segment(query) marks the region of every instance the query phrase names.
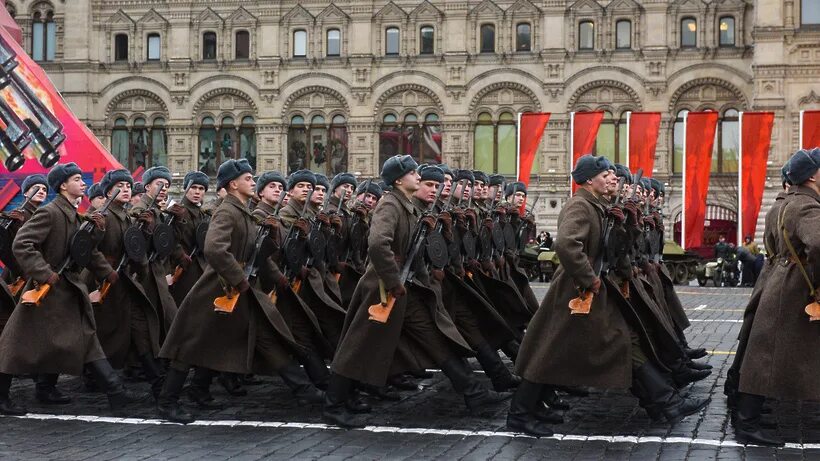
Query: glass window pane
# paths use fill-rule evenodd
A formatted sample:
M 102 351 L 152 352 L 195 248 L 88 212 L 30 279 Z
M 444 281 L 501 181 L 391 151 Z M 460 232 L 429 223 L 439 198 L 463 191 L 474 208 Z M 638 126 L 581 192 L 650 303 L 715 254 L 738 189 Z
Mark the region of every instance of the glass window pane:
M 150 167 L 149 163 L 150 159 L 148 146 L 149 138 L 147 129 L 136 129 L 131 132 L 132 137 L 131 137 L 133 157 L 133 165 L 134 169 L 141 167 L 146 168 Z
M 502 124 L 498 126 L 498 167 L 496 173 L 508 175 L 514 175 L 516 167 L 516 127 L 512 124 Z
M 211 117 L 204 117 L 202 120 L 202 125 L 207 126 L 212 126 L 214 123 L 214 119 Z
M 494 171 L 493 157 L 494 145 L 494 127 L 491 125 L 477 125 L 475 129 L 474 146 L 474 168 L 486 172 Z
M 160 39 L 160 35 L 156 34 L 151 34 L 148 36 L 147 59 L 150 60 L 160 60 L 160 47 L 161 43 Z
M 216 175 L 217 170 L 216 159 L 216 130 L 213 128 L 200 128 L 199 145 L 199 170 L 211 176 Z
M 114 125 L 120 127 L 125 127 L 126 125 L 127 124 L 125 119 L 123 118 L 117 118 Z
M 403 128 L 400 147 L 402 150 L 402 154 L 410 155 L 418 162 L 420 162 L 419 137 L 419 127 L 415 125 L 404 125 Z
M 605 121 L 601 123 L 596 139 L 595 150 L 597 156 L 604 156 L 611 160 L 613 160 L 615 156 L 615 125 L 610 121 L 605 120 Z
M 579 24 L 579 49 L 584 50 L 590 50 L 594 48 L 594 23 L 591 21 L 584 21 Z
M 385 160 L 392 156 L 399 154 L 400 152 L 399 148 L 400 144 L 401 130 L 399 126 L 393 125 L 388 125 L 386 126 L 382 126 L 379 137 L 379 154 L 380 164 L 383 164 Z
M 233 125 L 235 121 L 233 117 L 229 116 L 225 116 L 222 120 L 222 125 Z
M 525 52 L 531 50 L 531 31 L 530 24 L 527 23 L 517 24 L 516 31 L 516 51 L 520 51 Z
M 385 54 L 390 55 L 395 55 L 399 54 L 399 47 L 400 43 L 399 38 L 399 29 L 394 27 L 386 29 L 385 36 Z
M 156 128 L 151 131 L 152 141 L 152 166 L 167 166 L 167 154 L 166 143 L 167 139 L 165 130 Z
M 426 26 L 421 28 L 420 35 L 420 54 L 434 54 L 434 27 Z
M 442 148 L 442 137 L 440 125 L 437 124 L 433 125 L 425 125 L 423 129 L 423 138 L 421 141 L 421 160 L 424 162 L 440 164 L 442 160 L 441 150 Z
M 499 120 L 502 121 L 511 121 L 515 120 L 515 116 L 511 113 L 509 112 L 505 112 L 500 115 Z
M 801 25 L 816 25 L 820 24 L 820 0 L 801 0 Z
M 691 18 L 686 18 L 681 21 L 681 47 L 695 47 L 697 43 L 697 27 L 695 19 Z
M 315 115 L 311 120 L 311 124 L 323 124 L 325 123 L 325 119 L 324 117 L 320 115 Z
M 129 148 L 128 131 L 123 129 L 115 129 L 112 133 L 112 137 L 111 152 L 118 162 L 126 168 L 130 167 L 128 160 Z M 117 119 L 124 121 L 124 119 Z
M 730 17 L 725 17 L 720 19 L 719 30 L 719 44 L 722 46 L 733 46 L 735 43 L 735 30 L 734 18 Z
M 257 158 L 256 153 L 256 145 L 255 132 L 254 128 L 245 127 L 240 130 L 239 138 L 240 157 L 247 159 L 254 170 L 256 169 L 256 162 Z
M 627 143 L 627 125 L 625 115 L 619 123 L 618 128 L 618 151 L 614 158 L 614 162 L 625 164 L 627 159 L 626 157 L 628 148 Z
M 134 126 L 139 127 L 145 126 L 146 124 L 145 118 L 139 117 L 134 120 Z
M 394 123 L 397 121 L 397 117 L 393 114 L 388 114 L 384 116 L 383 121 L 385 123 Z
M 35 22 L 32 26 L 32 56 L 35 61 L 42 61 L 45 55 L 44 44 L 45 46 L 44 37 L 45 24 L 41 22 Z
M 242 118 L 242 125 L 248 126 L 249 125 L 253 125 L 255 122 L 254 118 L 251 116 L 246 116 Z
M 52 20 L 46 24 L 46 61 L 52 61 L 55 59 L 56 47 L 56 25 Z
M 330 162 L 329 176 L 331 176 L 347 171 L 348 165 L 348 139 L 346 126 L 335 126 L 330 129 L 330 138 L 328 147 Z
M 115 37 L 115 55 L 114 57 L 115 61 L 128 61 L 128 35 L 124 34 L 117 34 Z
M 345 117 L 342 115 L 335 115 L 332 119 L 332 123 L 335 124 L 344 124 L 346 121 Z
M 301 116 L 297 116 L 299 115 L 292 117 L 291 121 L 291 125 L 304 125 L 304 118 Z
M 239 31 L 236 33 L 235 44 L 235 59 L 250 59 L 250 36 L 248 31 Z
M 311 128 L 310 132 L 309 147 L 309 157 L 308 168 L 317 172 L 325 172 L 326 168 L 327 156 L 327 130 L 322 127 L 317 128 Z
M 622 20 L 617 22 L 616 27 L 616 48 L 623 49 L 627 49 L 631 47 L 631 22 L 627 20 Z
M 490 122 L 492 121 L 492 117 L 491 114 L 485 112 L 478 115 L 478 121 L 483 122 Z
M 413 114 L 407 114 L 404 119 L 405 123 L 416 123 L 418 120 L 417 116 Z
M 337 29 L 331 29 L 327 31 L 327 56 L 340 56 L 341 46 L 340 31 Z
M 495 52 L 495 29 L 494 25 L 490 24 L 485 24 L 481 26 L 481 47 L 480 51 L 483 53 L 491 53 Z
M 161 117 L 157 117 L 153 122 L 153 126 L 157 127 L 161 127 L 165 125 L 165 119 Z
M 690 111 L 686 110 L 680 110 L 678 114 L 677 118 L 673 126 L 673 173 L 682 173 L 683 169 L 683 151 L 684 147 L 683 143 L 684 139 L 684 130 L 683 117 Z
M 739 123 L 737 120 L 725 120 L 721 122 L 721 132 L 722 168 L 722 173 L 733 173 L 738 171 Z
M 289 174 L 300 169 L 304 169 L 307 164 L 307 160 L 306 129 L 299 127 L 290 127 L 288 134 L 287 144 L 288 160 L 288 172 Z
M 203 49 L 202 60 L 215 60 L 217 52 L 217 41 L 216 34 L 212 32 L 206 32 L 203 36 Z
M 294 57 L 306 57 L 307 41 L 307 32 L 303 30 L 294 31 L 293 54 Z
M 431 113 L 426 115 L 425 120 L 427 122 L 437 122 L 439 119 L 438 115 L 434 113 Z

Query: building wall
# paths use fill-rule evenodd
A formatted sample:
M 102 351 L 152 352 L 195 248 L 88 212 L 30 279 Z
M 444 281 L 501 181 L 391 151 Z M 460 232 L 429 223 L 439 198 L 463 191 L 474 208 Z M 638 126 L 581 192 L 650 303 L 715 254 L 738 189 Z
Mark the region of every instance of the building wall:
M 663 114 L 654 175 L 667 181 L 672 193 L 668 213 L 679 213 L 679 176 L 673 173 L 673 123 L 678 110 L 771 110 L 777 113 L 771 153 L 772 188 L 777 185 L 777 168 L 798 145 L 798 110 L 820 107 L 820 27 L 800 25 L 801 0 L 702 0 L 653 1 L 617 0 L 477 1 L 238 1 L 82 0 L 60 1 L 6 0 L 26 34 L 26 46 L 31 48 L 34 17 L 52 11 L 56 29 L 55 61 L 42 63 L 72 108 L 109 147 L 116 119 L 125 117 L 129 128 L 139 116 L 151 122 L 161 117 L 167 134 L 167 165 L 178 174 L 198 167 L 199 137 L 202 117 L 212 116 L 218 124 L 226 114 L 238 121 L 253 116 L 258 169 L 287 170 L 288 128 L 292 117 L 344 116 L 348 143 L 347 169 L 371 177 L 379 171 L 379 135 L 384 115 L 436 114 L 440 121 L 443 160 L 455 168 L 473 166 L 474 136 L 480 113 L 487 112 L 496 125 L 502 112 L 541 111 L 553 113 L 541 146 L 532 188 L 543 193 L 536 212 L 543 223 L 553 223 L 567 195 L 569 112 L 576 110 L 608 110 L 618 120 L 625 111 L 657 111 Z M 735 46 L 718 46 L 719 20 L 727 15 L 735 19 Z M 532 52 L 516 52 L 515 27 L 522 22 L 531 24 Z M 682 18 L 697 20 L 697 46 L 689 48 L 680 46 Z M 250 59 L 234 59 L 235 32 L 246 29 L 250 36 Z M 617 20 L 631 20 L 631 47 L 615 49 Z M 435 27 L 434 54 L 421 55 L 419 29 L 426 24 Z M 326 57 L 326 31 L 332 27 L 341 31 L 341 56 Z M 579 23 L 594 21 L 594 48 L 579 50 Z M 480 53 L 481 25 L 495 25 L 495 52 Z M 400 28 L 400 53 L 386 57 L 386 28 Z M 203 33 L 217 34 L 217 59 L 202 60 Z M 147 62 L 147 36 L 153 32 L 161 35 L 160 60 Z M 294 30 L 308 32 L 306 57 L 293 57 Z M 128 60 L 115 62 L 115 34 L 128 34 Z M 719 205 L 731 195 L 716 184 L 709 203 Z

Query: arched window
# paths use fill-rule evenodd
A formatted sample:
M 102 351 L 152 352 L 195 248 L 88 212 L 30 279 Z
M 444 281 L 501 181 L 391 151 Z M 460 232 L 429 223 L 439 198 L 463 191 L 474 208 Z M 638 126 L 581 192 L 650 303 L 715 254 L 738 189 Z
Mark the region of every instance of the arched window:
M 168 165 L 167 160 L 167 139 L 165 118 L 158 117 L 153 120 L 151 131 L 151 159 L 150 166 L 164 165 Z
M 801 0 L 801 25 L 820 25 L 820 0 Z
M 385 30 L 385 55 L 398 55 L 400 48 L 400 32 L 399 28 L 395 27 L 390 27 Z
M 199 170 L 210 176 L 216 175 L 217 170 L 219 163 L 217 163 L 218 148 L 217 145 L 217 135 L 214 118 L 210 116 L 204 116 L 201 121 L 199 133 Z
M 419 122 L 419 117 L 413 113 L 405 115 L 403 122 L 399 122 L 394 114 L 388 114 L 384 116 L 380 132 L 380 160 L 382 164 L 388 158 L 395 155 L 411 155 L 418 163 L 441 163 L 442 159 L 441 155 L 442 143 L 441 125 L 437 114 L 431 113 L 426 115 L 423 122 Z
M 293 33 L 293 57 L 306 57 L 307 47 L 307 32 L 304 30 L 295 30 Z
M 54 19 L 54 13 L 51 9 L 44 13 L 40 11 L 36 11 L 33 15 L 32 26 L 32 58 L 36 61 L 52 61 L 55 59 L 56 45 L 56 25 Z
M 331 123 L 327 125 L 327 118 L 323 115 L 314 115 L 310 120 L 310 124 L 306 126 L 304 116 L 296 115 L 291 118 L 288 134 L 287 146 L 288 156 L 288 173 L 301 169 L 307 169 L 330 176 L 346 171 L 348 166 L 348 139 L 345 115 L 337 114 L 331 117 Z
M 149 61 L 159 61 L 161 58 L 161 39 L 160 34 L 155 33 L 147 34 L 147 54 L 146 59 Z
M 682 173 L 683 169 L 683 157 L 685 133 L 684 128 L 684 117 L 689 111 L 685 109 L 678 112 L 674 121 L 673 128 L 673 173 Z
M 129 50 L 128 41 L 128 34 L 121 33 L 123 34 L 116 34 L 114 38 L 114 60 L 118 62 L 128 61 L 128 54 Z
M 735 21 L 733 17 L 728 16 L 726 17 L 721 17 L 719 21 L 719 46 L 735 46 Z
M 327 56 L 331 57 L 335 57 L 340 56 L 341 52 L 341 35 L 339 29 L 328 29 L 327 32 L 327 45 L 326 43 Z
M 119 118 L 115 120 L 112 134 L 111 151 L 113 155 L 121 165 L 127 168 L 130 168 L 129 154 L 130 145 L 126 118 Z
M 738 169 L 739 129 L 739 112 L 735 109 L 731 108 L 725 110 L 719 119 L 713 151 L 711 171 L 714 173 L 736 173 Z
M 251 116 L 246 116 L 241 119 L 241 124 L 239 128 L 239 154 L 241 158 L 246 158 L 251 165 L 255 170 L 257 167 L 257 150 L 255 132 L 255 119 Z
M 483 24 L 480 28 L 480 53 L 495 53 L 495 26 L 492 24 Z
M 240 30 L 235 33 L 235 59 L 240 60 L 250 59 L 250 36 L 249 32 L 244 30 Z
M 474 168 L 482 171 L 510 175 L 514 175 L 516 167 L 516 120 L 514 115 L 509 112 L 502 113 L 494 124 L 491 114 L 485 112 L 478 115 L 474 133 Z
M 165 119 L 157 116 L 149 125 L 145 116 L 139 115 L 129 125 L 124 117 L 115 118 L 111 141 L 111 151 L 115 158 L 127 169 L 134 171 L 140 168 L 146 169 L 157 165 L 167 165 L 167 138 L 165 126 Z
M 131 152 L 131 159 L 132 169 L 137 169 L 141 167 L 145 169 L 149 168 L 150 161 L 149 132 L 147 127 L 145 118 L 139 117 L 133 120 L 133 127 L 131 133 L 131 141 L 132 145 Z
M 580 21 L 578 28 L 578 46 L 579 50 L 590 50 L 594 49 L 594 21 Z
M 434 38 L 435 34 L 433 26 L 422 26 L 420 29 L 420 54 L 434 54 Z
M 217 38 L 216 33 L 212 32 L 206 32 L 203 34 L 202 49 L 202 60 L 216 60 L 217 54 Z
M 697 46 L 697 24 L 695 18 L 685 18 L 681 20 L 680 41 L 680 48 L 693 48 Z
M 521 52 L 527 52 L 531 51 L 531 27 L 529 23 L 519 23 L 516 27 L 516 51 Z
M 632 34 L 631 29 L 631 21 L 627 20 L 620 20 L 616 22 L 616 49 L 627 49 L 631 48 L 631 38 Z

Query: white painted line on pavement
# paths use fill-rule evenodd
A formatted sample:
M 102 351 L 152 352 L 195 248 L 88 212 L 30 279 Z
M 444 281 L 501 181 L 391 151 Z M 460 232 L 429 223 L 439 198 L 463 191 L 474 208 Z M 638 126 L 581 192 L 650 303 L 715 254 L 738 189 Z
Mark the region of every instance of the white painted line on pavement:
M 708 306 L 706 304 L 702 304 L 694 308 L 695 311 L 699 311 L 704 309 Z
M 689 319 L 690 322 L 706 322 L 727 323 L 741 323 L 744 321 L 741 319 Z
M 551 437 L 542 437 L 546 440 L 551 439 L 561 441 L 601 441 L 609 443 L 623 443 L 644 444 L 648 443 L 702 445 L 721 447 L 743 447 L 743 445 L 731 440 L 722 440 L 681 437 L 633 436 L 595 436 L 556 434 Z M 477 431 L 452 429 L 406 428 L 387 426 L 367 426 L 354 430 L 376 433 L 412 434 L 475 437 L 536 438 L 522 433 L 503 431 Z M 10 418 L 40 420 L 76 421 L 96 423 L 139 425 L 165 425 L 182 426 L 182 425 L 158 419 L 120 418 L 81 415 L 28 414 L 23 416 L 0 416 L 0 418 Z M 214 427 L 255 427 L 293 429 L 344 430 L 339 427 L 318 423 L 279 422 L 226 420 L 198 420 L 186 426 L 191 427 L 203 426 Z M 805 450 L 810 449 L 820 449 L 820 443 L 787 443 L 785 448 Z

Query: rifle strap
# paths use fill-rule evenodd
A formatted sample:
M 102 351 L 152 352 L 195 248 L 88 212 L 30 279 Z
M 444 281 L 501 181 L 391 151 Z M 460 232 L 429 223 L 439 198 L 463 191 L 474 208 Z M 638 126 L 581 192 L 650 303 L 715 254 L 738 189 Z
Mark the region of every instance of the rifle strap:
M 785 222 L 784 217 L 789 204 L 785 204 L 781 210 L 778 220 L 778 225 L 781 230 L 784 241 L 792 256 L 795 264 L 798 266 L 803 277 L 809 288 L 811 297 L 814 298 L 815 294 L 815 289 L 808 274 L 791 241 L 785 228 Z

